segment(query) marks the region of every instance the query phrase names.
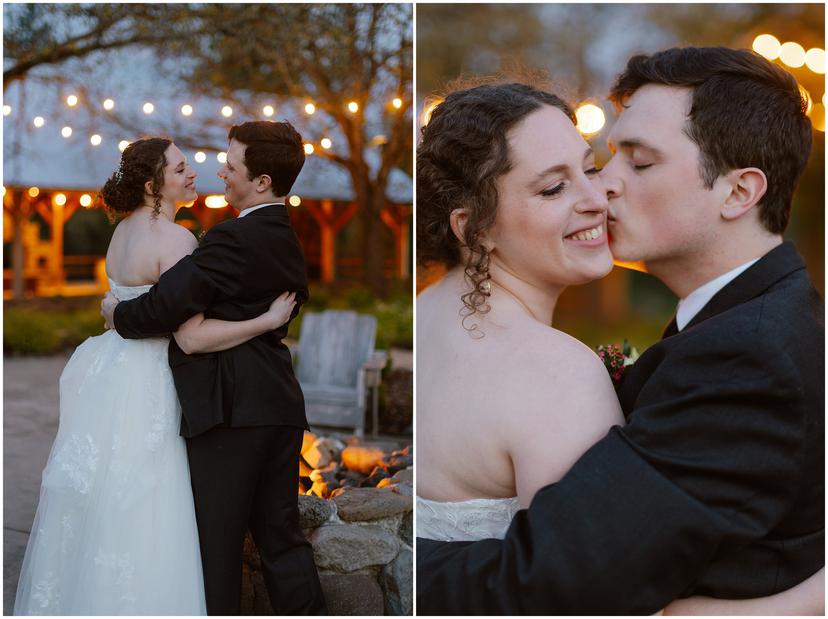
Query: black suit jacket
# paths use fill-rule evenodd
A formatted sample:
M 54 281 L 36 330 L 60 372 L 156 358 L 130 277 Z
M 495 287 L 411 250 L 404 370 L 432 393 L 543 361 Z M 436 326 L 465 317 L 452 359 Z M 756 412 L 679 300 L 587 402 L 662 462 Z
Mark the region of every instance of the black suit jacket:
M 696 594 L 737 599 L 768 595 L 790 587 L 818 570 L 824 562 L 824 306 L 792 244 L 787 243 L 775 248 L 718 293 L 681 333 L 669 335 L 646 351 L 629 370 L 618 392 L 629 425 L 615 428 L 582 456 L 560 482 L 540 489 L 528 509 L 517 513 L 504 539 L 465 543 L 417 542 L 417 614 L 650 614 L 676 598 Z
M 275 205 L 259 209 L 243 217 L 223 222 L 211 228 L 195 251 L 171 267 L 147 293 L 135 299 L 118 303 L 114 316 L 114 326 L 123 338 L 140 338 L 169 335 L 190 317 L 202 311 L 207 318 L 237 321 L 253 318 L 266 311 L 273 300 L 285 291 L 295 291 L 297 303 L 294 316 L 308 297 L 306 268 L 300 244 L 292 228 L 285 205 Z M 221 352 L 186 355 L 172 338 L 169 349 L 169 360 L 183 412 L 181 434 L 187 437 L 195 436 L 219 424 L 233 427 L 279 425 L 307 428 L 303 395 L 293 371 L 290 351 L 282 341 L 289 329 L 286 323 L 278 329 L 261 335 L 233 348 Z

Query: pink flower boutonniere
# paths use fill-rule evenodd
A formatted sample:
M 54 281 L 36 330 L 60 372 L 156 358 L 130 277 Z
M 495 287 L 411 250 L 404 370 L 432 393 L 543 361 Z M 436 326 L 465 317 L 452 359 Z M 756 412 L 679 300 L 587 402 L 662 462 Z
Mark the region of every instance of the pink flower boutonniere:
M 625 373 L 627 367 L 633 364 L 639 358 L 639 353 L 635 347 L 631 347 L 628 341 L 625 339 L 622 348 L 615 344 L 605 345 L 600 345 L 596 347 L 596 353 L 603 362 L 609 373 L 614 386 L 618 387 Z

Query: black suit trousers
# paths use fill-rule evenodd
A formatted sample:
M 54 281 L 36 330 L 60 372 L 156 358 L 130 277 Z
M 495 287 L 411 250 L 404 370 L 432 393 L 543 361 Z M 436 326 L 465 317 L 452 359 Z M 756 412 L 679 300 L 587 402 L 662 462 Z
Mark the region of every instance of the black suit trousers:
M 287 615 L 326 614 L 326 608 L 313 558 L 313 552 L 300 527 L 298 507 L 298 466 L 303 430 L 292 426 L 228 427 L 221 426 L 187 439 L 187 446 L 204 573 L 207 610 L 209 615 L 239 615 L 240 605 L 243 539 L 249 528 L 259 551 L 265 583 L 275 613 Z

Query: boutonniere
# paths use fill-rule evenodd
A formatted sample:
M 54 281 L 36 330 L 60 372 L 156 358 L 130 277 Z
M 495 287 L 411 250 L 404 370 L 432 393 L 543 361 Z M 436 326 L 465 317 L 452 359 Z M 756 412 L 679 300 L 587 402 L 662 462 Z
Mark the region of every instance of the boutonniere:
M 633 364 L 639 358 L 639 353 L 635 347 L 631 347 L 628 341 L 625 339 L 622 348 L 615 344 L 605 345 L 600 345 L 595 348 L 596 353 L 603 362 L 609 373 L 614 386 L 617 387 L 620 383 L 625 373 L 627 367 Z

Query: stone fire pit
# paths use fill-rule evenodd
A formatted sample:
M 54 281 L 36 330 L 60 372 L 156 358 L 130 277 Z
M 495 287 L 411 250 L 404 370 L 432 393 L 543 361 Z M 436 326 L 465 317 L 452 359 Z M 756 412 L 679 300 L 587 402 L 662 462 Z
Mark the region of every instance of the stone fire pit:
M 410 445 L 402 449 L 395 443 L 363 440 L 352 437 L 346 442 L 306 432 L 300 463 L 299 508 L 302 528 L 311 543 L 330 615 L 412 615 L 413 556 L 412 549 L 413 453 Z M 242 614 L 272 614 L 260 570 L 260 563 L 252 541 L 247 539 L 245 551 L 244 591 Z

